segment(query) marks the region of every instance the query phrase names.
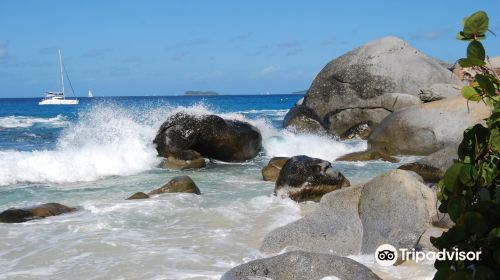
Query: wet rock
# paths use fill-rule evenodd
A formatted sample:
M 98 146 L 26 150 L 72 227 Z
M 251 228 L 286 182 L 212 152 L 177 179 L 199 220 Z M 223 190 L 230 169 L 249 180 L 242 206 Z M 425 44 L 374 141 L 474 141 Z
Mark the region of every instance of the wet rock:
M 349 180 L 343 176 L 343 174 L 333 168 L 330 162 L 320 159 L 303 156 L 295 156 L 287 160 L 280 172 L 275 185 L 275 192 L 279 195 L 286 195 L 298 202 L 310 200 L 315 201 L 319 201 L 324 194 L 341 188 L 350 186 Z
M 390 244 L 398 248 L 414 248 L 422 235 L 431 225 L 432 218 L 436 213 L 436 197 L 433 191 L 421 182 L 421 178 L 410 172 L 396 169 L 383 174 L 362 185 L 354 186 L 329 193 L 324 196 L 315 210 L 299 220 L 272 231 L 265 237 L 261 250 L 270 253 L 277 253 L 288 247 L 312 252 L 325 253 L 331 253 L 343 256 L 354 254 L 372 254 L 380 244 Z
M 128 198 L 126 199 L 128 200 L 145 199 L 151 198 L 150 197 L 149 195 L 142 192 L 138 192 L 134 194 Z
M 406 108 L 392 113 L 373 131 L 368 140 L 369 150 L 373 150 L 385 154 L 393 155 L 398 154 L 421 155 L 428 155 L 441 149 L 451 144 L 460 142 L 462 138 L 464 130 L 469 127 L 481 122 L 490 115 L 490 111 L 484 103 L 468 102 L 462 97 L 453 97 Z
M 262 170 L 262 174 L 264 181 L 270 181 L 274 182 L 276 181 L 283 166 L 289 158 L 287 157 L 273 157 L 268 163 Z
M 11 208 L 0 213 L 0 222 L 5 223 L 20 223 L 32 220 L 45 218 L 71 212 L 76 210 L 76 208 L 70 207 L 57 203 L 49 203 L 25 208 Z
M 225 273 L 220 280 L 250 280 L 254 279 L 297 280 L 302 280 L 321 279 L 330 276 L 334 276 L 339 279 L 360 280 L 379 280 L 380 278 L 368 268 L 361 264 L 351 259 L 328 254 L 322 254 L 300 251 L 294 251 L 268 258 L 255 260 L 238 266 Z
M 154 142 L 157 147 L 158 154 L 164 157 L 175 156 L 186 150 L 194 150 L 204 157 L 229 162 L 240 162 L 248 160 L 256 156 L 261 149 L 262 143 L 262 139 L 258 129 L 246 122 L 235 120 L 227 120 L 215 115 L 208 115 L 196 116 L 181 112 L 169 117 L 162 125 L 157 133 Z
M 189 176 L 178 176 L 169 181 L 168 183 L 159 188 L 148 193 L 149 196 L 154 195 L 166 193 L 191 193 L 200 195 L 201 193 L 199 189 L 194 182 Z
M 283 127 L 291 129 L 292 131 L 306 133 L 315 133 L 322 134 L 326 133 L 323 123 L 315 113 L 309 108 L 305 106 L 301 105 L 296 105 L 287 113 L 284 119 L 283 123 Z
M 376 151 L 361 151 L 359 152 L 355 152 L 344 155 L 336 159 L 336 161 L 362 161 L 381 160 L 390 162 L 395 163 L 399 162 L 399 160 L 391 156 L 386 155 Z
M 197 169 L 205 167 L 206 165 L 205 159 L 197 152 L 192 150 L 183 150 L 183 151 L 167 157 L 163 162 L 161 166 L 162 168 L 169 169 L 183 170 L 190 169 Z

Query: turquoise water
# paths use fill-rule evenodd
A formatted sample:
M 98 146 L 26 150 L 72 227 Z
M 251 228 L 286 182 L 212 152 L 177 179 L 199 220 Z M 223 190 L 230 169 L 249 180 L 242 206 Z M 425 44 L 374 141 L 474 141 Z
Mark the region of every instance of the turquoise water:
M 21 224 L 0 224 L 0 279 L 65 279 L 70 277 L 80 279 L 216 279 L 224 272 L 240 263 L 263 256 L 258 250 L 262 239 L 267 232 L 301 217 L 301 206 L 289 200 L 272 196 L 274 184 L 261 181 L 261 169 L 272 156 L 289 156 L 304 154 L 333 161 L 340 155 L 367 148 L 364 141 L 339 142 L 332 138 L 309 135 L 296 135 L 282 129 L 282 120 L 287 111 L 302 96 L 292 95 L 272 95 L 266 96 L 164 97 L 126 97 L 82 99 L 79 106 L 37 106 L 38 99 L 0 99 L 0 210 L 50 202 L 56 202 L 79 207 L 79 212 Z M 156 168 L 159 162 L 152 141 L 159 126 L 171 114 L 182 110 L 195 114 L 215 113 L 224 117 L 248 121 L 258 127 L 263 136 L 263 150 L 253 161 L 237 164 L 210 161 L 207 168 L 194 171 L 175 171 Z M 202 191 L 202 195 L 178 194 L 162 195 L 149 200 L 129 201 L 124 200 L 134 192 L 153 190 L 181 173 L 191 176 Z M 333 163 L 354 183 L 363 182 L 397 165 L 383 162 L 355 163 Z

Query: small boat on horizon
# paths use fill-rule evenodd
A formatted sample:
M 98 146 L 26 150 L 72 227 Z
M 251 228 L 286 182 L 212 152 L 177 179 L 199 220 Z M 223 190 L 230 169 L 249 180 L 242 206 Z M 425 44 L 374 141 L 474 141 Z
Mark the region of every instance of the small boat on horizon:
M 62 51 L 58 50 L 59 58 L 60 73 L 61 91 L 59 92 L 52 91 L 46 92 L 45 97 L 37 104 L 40 105 L 75 105 L 79 104 L 79 100 L 75 98 L 76 99 L 66 99 L 65 97 L 64 84 L 64 76 L 62 59 L 61 52 Z M 72 88 L 71 83 L 68 77 L 68 80 L 70 83 L 71 88 Z
M 91 98 L 93 97 L 93 94 L 91 90 L 89 90 L 88 93 L 88 97 Z

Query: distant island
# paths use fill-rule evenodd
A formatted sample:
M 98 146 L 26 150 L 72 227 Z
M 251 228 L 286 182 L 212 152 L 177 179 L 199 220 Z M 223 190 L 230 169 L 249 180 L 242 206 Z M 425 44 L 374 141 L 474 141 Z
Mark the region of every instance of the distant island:
M 301 90 L 303 91 L 298 91 L 292 92 L 292 94 L 297 95 L 305 95 L 307 92 L 307 90 Z
M 186 96 L 215 96 L 219 95 L 219 93 L 212 91 L 187 91 L 183 94 Z

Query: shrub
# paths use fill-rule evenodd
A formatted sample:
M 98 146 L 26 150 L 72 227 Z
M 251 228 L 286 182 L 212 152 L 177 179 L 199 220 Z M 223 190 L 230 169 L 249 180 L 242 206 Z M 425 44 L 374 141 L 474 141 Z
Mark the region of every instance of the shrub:
M 457 61 L 461 67 L 471 67 L 477 72 L 471 84 L 462 88 L 462 95 L 470 102 L 483 102 L 491 108 L 492 115 L 484 121 L 486 125 L 478 124 L 464 131 L 464 135 L 458 151 L 458 160 L 446 172 L 439 184 L 438 198 L 441 202 L 439 210 L 444 213 L 448 213 L 455 225 L 438 238 L 431 238 L 431 242 L 439 249 L 481 252 L 480 259 L 476 261 L 435 261 L 437 272 L 433 279 L 498 279 L 500 274 L 500 105 L 500 79 L 489 64 L 487 55 L 481 41 L 487 37 L 489 19 L 485 12 L 479 11 L 463 19 L 463 30 L 457 34 L 457 39 L 469 42 L 466 57 Z

